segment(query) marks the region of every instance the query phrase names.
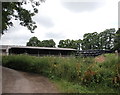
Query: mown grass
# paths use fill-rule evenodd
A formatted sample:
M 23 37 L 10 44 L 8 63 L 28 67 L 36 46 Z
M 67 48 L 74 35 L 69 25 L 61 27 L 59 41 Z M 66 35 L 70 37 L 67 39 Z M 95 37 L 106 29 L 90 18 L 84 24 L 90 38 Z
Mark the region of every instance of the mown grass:
M 104 57 L 105 57 L 105 61 L 101 63 L 94 60 L 94 58 L 84 58 L 66 57 L 58 57 L 50 56 L 38 57 L 26 55 L 14 55 L 4 56 L 2 57 L 3 61 L 3 66 L 5 66 L 13 69 L 20 70 L 28 72 L 37 73 L 46 76 L 51 79 L 57 84 L 59 89 L 61 89 L 62 92 L 73 93 L 115 93 L 120 93 L 119 88 L 120 90 L 120 64 L 117 57 L 113 54 L 105 54 Z

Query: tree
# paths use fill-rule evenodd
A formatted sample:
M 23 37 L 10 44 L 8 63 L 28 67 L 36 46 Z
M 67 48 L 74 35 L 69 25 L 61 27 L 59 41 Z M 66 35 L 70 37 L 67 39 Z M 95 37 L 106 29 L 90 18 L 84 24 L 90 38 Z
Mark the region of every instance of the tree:
M 78 46 L 77 41 L 78 40 L 71 40 L 70 43 L 70 47 L 69 45 L 70 48 L 77 49 Z
M 2 2 L 2 34 L 4 34 L 4 31 L 7 30 L 12 26 L 13 26 L 13 21 L 12 21 L 13 19 L 18 20 L 20 21 L 20 25 L 27 27 L 32 33 L 33 33 L 33 31 L 38 27 L 34 24 L 36 24 L 32 19 L 33 16 L 37 13 L 38 13 L 37 5 L 38 7 L 40 4 L 40 2 L 44 2 L 46 0 L 35 1 L 37 0 L 31 0 L 28 2 L 27 0 L 23 0 L 23 2 Z M 31 11 L 32 10 L 27 10 L 24 8 L 23 7 L 24 4 L 29 4 L 27 3 L 31 3 L 33 10 Z
M 49 41 L 50 47 L 55 47 L 56 44 L 53 39 L 50 39 Z
M 59 43 L 58 47 L 63 48 L 65 47 L 64 42 L 64 40 L 60 40 Z
M 119 54 L 120 57 L 120 28 L 119 28 L 116 33 L 115 35 L 114 46 L 115 44 L 114 50 L 118 50 Z
M 31 37 L 29 40 L 29 42 L 27 42 L 26 46 L 30 46 L 43 47 L 55 47 L 56 44 L 53 39 L 40 41 L 40 39 L 39 41 L 37 37 Z
M 92 49 L 92 44 L 91 43 L 92 37 L 92 33 L 86 33 L 85 35 L 84 33 L 82 44 L 82 48 L 83 50 Z
M 108 37 L 107 42 L 107 49 L 112 50 L 113 50 L 114 46 L 115 33 L 117 31 L 113 28 L 105 30 L 109 33 L 107 33 L 107 39 Z
M 67 39 L 65 40 L 60 40 L 59 43 L 58 47 L 63 48 L 70 48 L 77 49 L 81 42 L 80 38 L 79 40 L 73 40 Z
M 99 39 L 100 49 L 107 49 L 111 50 L 115 47 L 114 46 L 115 32 L 115 29 L 113 28 L 109 29 L 107 29 L 99 34 Z
M 77 47 L 76 49 L 80 50 L 81 49 L 81 45 L 82 41 L 81 39 L 77 40 L 76 39 Z
M 51 40 L 43 40 L 42 43 L 42 47 L 55 47 L 56 44 L 53 39 L 49 39 Z
M 104 31 L 98 34 L 97 32 L 89 33 L 84 34 L 82 44 L 81 45 L 83 46 L 81 46 L 83 50 L 92 49 L 102 49 L 106 50 L 107 49 L 112 50 L 114 47 L 114 43 L 115 33 L 115 29 L 113 28 L 109 29 L 107 29 Z
M 26 45 L 29 46 L 37 46 L 35 47 L 41 46 L 41 42 L 39 41 L 37 37 L 32 37 L 31 39 L 30 37 L 29 43 L 28 41 Z

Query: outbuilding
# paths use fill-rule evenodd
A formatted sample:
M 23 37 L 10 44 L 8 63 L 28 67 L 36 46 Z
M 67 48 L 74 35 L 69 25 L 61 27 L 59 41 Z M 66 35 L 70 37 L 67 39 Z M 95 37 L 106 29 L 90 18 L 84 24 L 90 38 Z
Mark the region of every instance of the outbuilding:
M 74 54 L 75 54 L 76 50 L 77 49 L 65 48 L 58 48 L 44 47 L 37 47 L 25 46 L 21 46 L 7 45 L 2 45 L 0 49 L 1 49 L 2 53 L 2 54 L 6 55 L 17 54 L 27 54 L 37 56 L 46 56 L 50 55 L 61 56 L 68 56 Z

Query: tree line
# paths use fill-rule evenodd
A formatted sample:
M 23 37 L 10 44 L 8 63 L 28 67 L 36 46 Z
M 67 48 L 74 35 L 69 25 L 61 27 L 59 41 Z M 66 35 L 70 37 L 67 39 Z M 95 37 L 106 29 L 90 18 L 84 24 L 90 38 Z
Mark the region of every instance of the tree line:
M 39 41 L 37 37 L 33 37 L 29 39 L 29 43 L 28 41 L 26 45 L 29 46 L 43 47 L 55 47 L 56 44 L 53 39 L 40 41 L 40 39 Z
M 82 50 L 95 49 L 101 49 L 108 50 L 106 49 L 111 50 L 115 50 L 120 48 L 120 30 L 119 28 L 117 32 L 114 28 L 110 28 L 112 29 L 107 29 L 102 32 L 98 33 L 96 32 L 90 33 L 86 33 L 83 35 L 83 39 L 73 40 L 68 39 L 64 40 L 60 40 L 58 46 L 58 47 L 63 48 L 71 48 L 76 49 L 81 48 Z M 29 43 L 28 41 L 26 45 L 29 46 L 47 47 L 56 47 L 56 44 L 53 39 L 40 41 L 37 37 L 32 37 L 31 39 L 30 37 Z

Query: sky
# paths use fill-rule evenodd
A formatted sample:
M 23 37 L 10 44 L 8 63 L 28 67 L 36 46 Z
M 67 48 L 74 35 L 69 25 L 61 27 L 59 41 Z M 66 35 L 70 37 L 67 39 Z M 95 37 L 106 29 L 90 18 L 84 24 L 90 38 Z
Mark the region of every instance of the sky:
M 38 38 L 40 41 L 45 40 L 53 39 L 56 43 L 58 46 L 59 41 L 62 40 L 69 39 L 74 40 L 83 39 L 83 35 L 86 33 L 98 32 L 99 33 L 105 30 L 106 29 L 115 28 L 117 31 L 118 25 L 118 1 L 120 0 L 46 0 L 45 3 L 43 3 L 38 7 L 39 13 L 34 16 L 33 19 L 36 23 L 37 27 L 37 29 L 35 29 L 34 33 L 31 33 L 26 27 L 20 26 L 18 21 L 12 21 L 14 22 L 14 26 L 12 27 L 7 31 L 6 31 L 4 35 L 2 35 L 0 42 L 0 44 L 7 45 L 18 45 L 25 46 L 29 39 L 34 36 Z M 25 5 L 24 8 L 28 9 L 32 9 L 30 5 Z

